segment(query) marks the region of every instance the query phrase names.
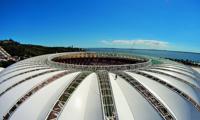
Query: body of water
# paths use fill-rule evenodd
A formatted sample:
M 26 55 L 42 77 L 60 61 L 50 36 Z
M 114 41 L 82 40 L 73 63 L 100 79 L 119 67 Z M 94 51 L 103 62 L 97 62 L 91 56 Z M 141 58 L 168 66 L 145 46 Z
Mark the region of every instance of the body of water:
M 200 53 L 184 52 L 171 51 L 161 50 L 154 50 L 138 49 L 124 49 L 108 48 L 91 48 L 87 49 L 88 51 L 101 52 L 115 52 L 126 53 L 140 55 L 145 55 L 155 57 L 169 58 L 178 59 L 190 60 L 198 62 L 200 62 Z

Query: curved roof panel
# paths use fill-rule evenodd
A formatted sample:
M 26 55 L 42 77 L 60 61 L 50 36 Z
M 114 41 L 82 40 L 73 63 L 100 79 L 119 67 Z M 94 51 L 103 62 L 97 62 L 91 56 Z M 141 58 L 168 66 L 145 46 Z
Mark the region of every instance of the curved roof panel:
M 182 64 L 170 63 L 165 63 L 158 65 L 152 65 L 150 60 L 138 57 L 118 55 L 114 54 L 100 54 L 77 52 L 72 53 L 61 53 L 44 55 L 31 58 L 21 61 L 12 65 L 0 72 L 0 119 L 7 120 L 7 119 L 14 120 L 52 120 L 50 119 L 65 120 L 67 119 L 72 120 L 103 120 L 101 119 L 110 120 L 166 120 L 170 119 L 175 120 L 198 120 L 200 117 L 200 74 L 191 68 Z M 56 62 L 52 59 L 60 56 L 64 58 L 67 57 L 69 63 Z M 120 57 L 129 62 L 133 59 L 136 63 L 132 64 L 124 64 Z M 101 65 L 98 61 L 97 57 L 107 57 L 105 62 L 102 58 L 100 61 Z M 72 65 L 69 58 L 75 58 Z M 78 61 L 84 57 L 88 58 L 83 61 Z M 90 64 L 90 60 L 98 64 Z M 109 57 L 113 59 L 109 61 Z M 107 62 L 111 62 L 112 65 Z

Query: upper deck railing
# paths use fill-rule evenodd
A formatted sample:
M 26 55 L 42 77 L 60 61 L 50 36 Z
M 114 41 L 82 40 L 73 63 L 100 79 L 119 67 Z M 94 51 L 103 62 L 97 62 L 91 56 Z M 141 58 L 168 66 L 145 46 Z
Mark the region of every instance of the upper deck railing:
M 151 65 L 151 59 L 149 59 L 137 56 L 130 55 L 128 54 L 112 53 L 88 52 L 71 52 L 69 53 L 60 53 L 52 55 L 49 56 L 47 60 L 47 64 L 53 67 L 64 69 L 68 69 L 83 70 L 91 71 L 102 70 L 114 71 L 121 70 L 129 70 L 136 69 L 144 67 Z M 134 59 L 140 61 L 141 63 L 130 64 L 116 65 L 81 65 L 65 63 L 57 62 L 53 61 L 53 59 L 59 57 L 63 57 L 63 56 L 67 58 L 75 58 L 77 57 L 81 58 L 88 57 L 95 58 L 102 57 L 117 58 L 130 59 Z

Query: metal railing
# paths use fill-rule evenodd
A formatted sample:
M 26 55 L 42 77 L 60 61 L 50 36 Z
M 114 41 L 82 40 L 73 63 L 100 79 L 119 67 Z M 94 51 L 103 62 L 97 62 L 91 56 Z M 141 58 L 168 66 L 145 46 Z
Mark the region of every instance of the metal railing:
M 34 69 L 22 72 L 19 73 L 9 77 L 1 81 L 0 84 L 1 84 L 11 79 L 12 78 L 22 75 L 28 73 L 41 70 L 47 70 L 52 68 L 47 67 L 37 68 L 36 66 L 36 69 Z
M 103 114 L 105 120 L 118 120 L 117 111 L 116 109 L 114 100 L 111 86 L 109 78 L 108 73 L 107 71 L 99 71 L 95 72 L 97 73 L 100 92 L 101 95 L 100 96 L 102 104 Z
M 0 97 L 8 91 L 13 88 L 20 84 L 32 79 L 45 74 L 58 71 L 60 70 L 57 70 L 53 69 L 55 70 L 50 70 L 39 73 L 28 77 L 23 79 L 20 81 L 12 85 L 5 90 L 1 93 L 0 92 Z
M 171 112 L 164 106 L 162 102 L 155 97 L 150 91 L 139 82 L 131 76 L 124 72 L 115 72 L 115 74 L 116 74 L 123 78 L 124 79 L 130 84 L 145 98 L 153 107 L 160 115 L 163 119 L 168 120 L 175 120 L 175 118 Z
M 15 70 L 10 70 L 7 72 L 3 72 L 5 73 L 0 74 L 0 78 L 5 75 L 18 71 L 31 68 L 36 68 L 45 67 L 47 66 L 39 65 L 32 65 L 26 66 L 27 65 L 23 66 L 22 66 L 18 68 L 13 69 Z
M 163 75 L 168 76 L 175 79 L 188 85 L 191 86 L 191 87 L 196 89 L 200 91 L 200 88 L 197 86 L 193 84 L 178 77 L 171 75 L 167 73 L 155 70 L 151 69 L 139 69 L 141 70 L 149 72 L 157 73 Z
M 160 79 L 159 78 L 152 75 L 148 74 L 144 72 L 138 71 L 130 71 L 132 72 L 143 76 L 148 78 L 161 84 L 171 90 L 175 92 L 186 100 L 190 103 L 199 111 L 200 111 L 200 105 L 191 97 L 187 94 L 182 91 L 176 87 L 170 84 L 169 84 L 166 82 Z
M 190 75 L 186 74 L 185 74 L 182 72 L 180 72 L 178 71 L 165 68 L 157 67 L 150 67 L 150 69 L 155 69 L 167 71 L 175 73 L 180 74 L 184 76 L 188 77 L 196 81 L 197 81 L 197 78 L 194 77 Z
M 103 53 L 62 53 L 58 54 L 50 55 L 47 61 L 47 64 L 53 67 L 64 69 L 68 69 L 83 70 L 92 71 L 103 70 L 112 71 L 123 70 L 127 70 L 136 69 L 144 67 L 151 65 L 151 59 L 148 59 L 125 54 L 121 54 Z M 64 63 L 55 62 L 51 59 L 53 59 L 57 57 L 71 55 L 77 55 L 75 54 L 80 54 L 79 57 L 84 57 L 83 55 L 91 54 L 95 54 L 97 58 L 98 57 L 106 57 L 121 58 L 132 59 L 136 59 L 140 61 L 142 61 L 142 63 L 133 64 L 115 65 L 83 65 L 68 64 Z M 92 55 L 91 56 L 92 58 Z M 94 55 L 93 56 L 94 58 Z
M 83 72 L 81 73 L 77 76 L 75 78 L 64 91 L 56 102 L 51 110 L 47 116 L 46 120 L 54 120 L 58 119 L 58 118 L 60 115 L 64 107 L 68 100 L 71 96 L 75 90 L 79 85 L 91 72 Z
M 18 100 L 8 111 L 3 117 L 3 120 L 8 120 L 13 114 L 19 106 L 23 103 L 35 93 L 47 85 L 64 76 L 70 73 L 75 72 L 73 71 L 65 71 L 61 73 L 59 73 L 51 77 L 35 86 L 31 89 L 24 95 L 20 98 Z

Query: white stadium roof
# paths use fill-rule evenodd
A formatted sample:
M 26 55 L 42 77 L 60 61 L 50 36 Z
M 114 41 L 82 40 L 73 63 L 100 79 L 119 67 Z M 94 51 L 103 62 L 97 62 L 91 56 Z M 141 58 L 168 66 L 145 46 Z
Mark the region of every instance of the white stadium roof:
M 92 54 L 95 59 L 99 57 L 93 55 L 97 53 L 62 53 L 60 54 L 52 54 L 34 57 L 19 62 L 12 65 L 0 72 L 0 119 L 7 120 L 7 119 L 14 120 L 104 120 L 160 120 L 164 119 L 181 120 L 199 120 L 200 116 L 200 74 L 188 66 L 176 63 L 166 63 L 155 65 L 151 65 L 151 61 L 146 59 L 138 58 L 142 63 L 119 65 L 108 65 L 104 66 L 98 65 L 75 65 L 64 63 L 55 62 L 54 59 L 64 55 L 69 55 L 71 54 L 70 59 L 79 56 L 78 59 L 90 56 Z M 131 60 L 130 56 L 113 55 L 125 59 Z M 109 57 L 109 55 L 101 55 L 102 58 Z M 114 58 L 110 62 L 115 63 Z M 88 64 L 88 58 L 85 62 Z
M 0 68 L 0 72 L 5 69 L 1 67 Z

